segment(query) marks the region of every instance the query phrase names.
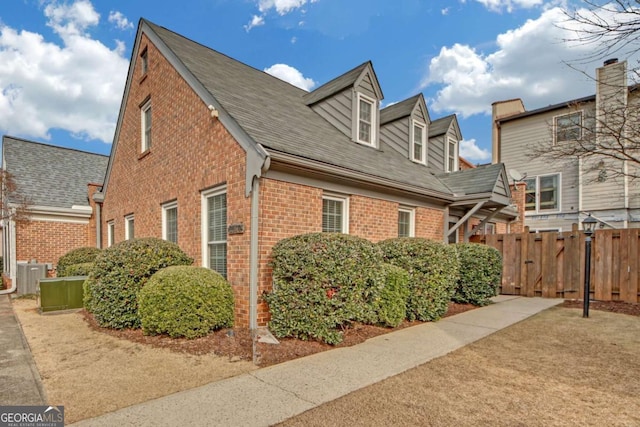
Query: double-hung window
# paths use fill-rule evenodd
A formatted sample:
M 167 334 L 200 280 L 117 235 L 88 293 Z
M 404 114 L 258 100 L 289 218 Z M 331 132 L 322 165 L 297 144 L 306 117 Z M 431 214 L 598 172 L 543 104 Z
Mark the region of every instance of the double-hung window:
M 556 143 L 566 141 L 572 141 L 582 139 L 582 111 L 577 112 L 555 117 L 554 120 L 554 142 Z
M 415 233 L 414 209 L 400 208 L 398 212 L 398 237 L 414 237 Z
M 455 139 L 451 138 L 447 138 L 446 151 L 446 160 L 445 158 L 446 166 L 446 172 L 453 172 L 457 170 L 458 160 L 458 143 Z
M 151 148 L 152 134 L 152 117 L 151 100 L 148 100 L 142 105 L 141 110 L 141 152 L 146 152 Z
M 528 178 L 524 181 L 527 185 L 525 197 L 525 211 L 535 213 L 560 211 L 560 174 L 552 174 Z
M 323 196 L 322 215 L 322 232 L 332 232 L 348 234 L 348 199 L 344 197 L 334 196 Z
M 203 265 L 217 272 L 224 277 L 227 278 L 227 206 L 226 189 L 222 188 L 207 192 L 202 195 L 203 240 Z
M 357 142 L 358 142 L 368 145 L 375 146 L 376 119 L 375 110 L 376 102 L 372 99 L 368 98 L 358 92 L 357 97 Z
M 412 160 L 419 163 L 426 163 L 426 127 L 424 124 L 414 121 L 412 128 L 412 136 L 411 140 L 412 144 L 411 155 Z
M 125 216 L 125 238 L 126 240 L 130 240 L 134 238 L 135 237 L 134 224 L 134 215 L 132 214 L 130 215 Z
M 108 247 L 112 246 L 115 242 L 115 224 L 113 220 L 107 222 L 107 245 Z
M 177 202 L 172 202 L 166 204 L 162 206 L 162 231 L 163 239 L 174 243 L 178 243 L 178 209 Z

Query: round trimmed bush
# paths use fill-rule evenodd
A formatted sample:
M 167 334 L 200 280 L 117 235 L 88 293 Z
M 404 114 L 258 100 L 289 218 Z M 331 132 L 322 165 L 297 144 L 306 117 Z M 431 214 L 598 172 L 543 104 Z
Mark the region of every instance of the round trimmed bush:
M 456 244 L 460 263 L 460 273 L 455 292 L 452 299 L 456 302 L 463 303 L 468 303 L 480 306 L 486 305 L 490 302 L 490 298 L 497 295 L 501 280 L 502 266 L 502 258 L 500 252 L 495 248 L 485 245 L 473 243 Z
M 93 262 L 89 262 L 85 263 L 75 264 L 70 265 L 65 268 L 65 276 L 60 276 L 58 277 L 81 276 L 88 276 L 93 268 L 94 264 Z
M 233 326 L 234 316 L 234 298 L 231 286 L 221 275 L 207 268 L 190 266 L 173 266 L 161 270 L 155 273 L 138 293 L 138 307 L 142 329 L 145 334 L 167 334 L 172 337 L 184 337 L 189 339 L 204 336 L 216 329 Z
M 79 275 L 69 271 L 69 267 L 78 264 L 82 264 L 93 263 L 98 255 L 101 253 L 101 249 L 93 247 L 81 247 L 79 248 L 73 249 L 58 259 L 57 270 L 57 277 L 63 277 L 77 275 Z
M 409 295 L 407 301 L 407 318 L 411 320 L 432 321 L 436 320 L 446 313 L 457 282 L 459 264 L 457 252 L 454 246 L 435 241 L 422 238 L 397 238 L 383 241 L 378 244 L 384 254 L 385 262 L 402 268 L 409 273 Z
M 94 267 L 84 285 L 85 290 L 84 299 L 85 308 L 93 314 L 96 320 L 101 326 L 119 329 L 140 327 L 140 320 L 138 312 L 137 293 L 155 272 L 169 266 L 180 265 L 190 265 L 193 261 L 174 243 L 155 238 L 140 238 L 120 242 L 102 251 L 95 261 Z
M 382 253 L 377 246 L 366 240 L 358 237 L 335 233 L 310 233 L 281 240 L 273 247 L 273 290 L 263 296 L 269 306 L 271 314 L 270 330 L 278 337 L 294 337 L 302 339 L 315 339 L 332 344 L 339 343 L 342 339 L 341 327 L 352 321 L 376 322 L 376 314 L 371 303 L 376 293 L 376 288 L 381 280 Z
M 372 302 L 374 311 L 377 319 L 376 323 L 389 327 L 398 327 L 406 317 L 407 307 L 407 299 L 409 295 L 409 275 L 404 269 L 390 264 L 382 264 L 381 267 L 384 278 L 383 285 L 378 291 Z

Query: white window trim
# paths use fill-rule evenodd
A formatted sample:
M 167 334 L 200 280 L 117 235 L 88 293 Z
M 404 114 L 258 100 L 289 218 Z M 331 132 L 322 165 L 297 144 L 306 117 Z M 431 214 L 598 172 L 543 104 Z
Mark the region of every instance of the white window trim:
M 356 108 L 356 119 L 355 140 L 356 142 L 367 146 L 377 148 L 377 104 L 376 100 L 365 95 L 357 91 Z M 371 130 L 370 134 L 371 140 L 370 142 L 360 140 L 360 101 L 362 100 L 371 104 Z
M 151 107 L 151 98 L 142 105 L 140 109 L 141 115 L 141 152 L 143 153 L 150 149 L 150 144 L 146 137 L 146 121 L 145 114 Z M 150 125 L 153 126 L 153 123 Z
M 223 186 L 201 192 L 201 242 L 202 266 L 210 269 L 208 253 L 208 212 L 207 210 L 208 206 L 208 198 L 227 193 L 227 186 Z M 228 234 L 225 242 L 228 246 Z
M 410 217 L 410 224 L 409 237 L 415 237 L 415 209 L 411 208 L 401 207 L 397 210 L 400 212 L 404 212 L 409 213 Z
M 349 199 L 347 196 L 335 195 L 331 195 L 323 194 L 322 199 L 325 200 L 332 200 L 342 202 L 342 234 L 349 234 Z
M 173 201 L 175 202 L 170 202 L 162 205 L 162 237 L 164 240 L 168 240 L 167 237 L 167 210 L 175 208 L 177 209 L 178 205 L 177 201 Z
M 459 166 L 458 149 L 459 141 L 451 137 L 446 137 L 445 158 L 445 172 L 453 172 L 458 170 Z M 454 161 L 453 170 L 450 170 L 449 166 L 449 162 L 450 146 L 452 141 L 454 142 L 456 154 L 455 152 L 454 157 Z
M 584 115 L 583 110 L 579 110 L 571 112 L 557 115 L 553 117 L 553 134 L 552 136 L 554 145 L 558 143 L 557 138 L 557 129 L 558 131 L 557 125 L 558 119 L 566 116 L 570 116 L 576 114 L 580 114 L 580 123 L 579 127 L 580 135 L 578 139 L 581 139 L 583 136 L 583 131 Z M 563 140 L 562 142 L 569 142 L 575 140 Z
M 111 221 L 107 221 L 107 247 L 111 247 L 115 242 L 115 238 L 114 234 L 115 230 L 115 223 L 112 219 Z
M 555 214 L 562 212 L 562 173 L 560 172 L 538 175 L 534 177 L 527 177 L 531 179 L 536 178 L 536 203 L 535 210 L 531 210 L 527 211 L 525 206 L 525 216 Z M 558 208 L 553 210 L 539 210 L 539 198 L 540 178 L 550 176 L 555 176 L 556 174 L 558 177 Z
M 130 240 L 133 238 L 135 238 L 135 218 L 133 214 L 124 217 L 125 221 L 125 238 L 126 240 Z M 130 224 L 131 220 L 134 224 L 134 235 L 132 236 L 131 237 Z
M 427 131 L 426 126 L 424 123 L 414 120 L 411 121 L 410 136 L 410 156 L 411 160 L 417 163 L 423 164 L 427 164 L 427 146 L 426 135 Z M 415 135 L 414 135 L 416 126 L 417 127 L 421 128 L 422 154 L 422 160 L 417 159 L 414 157 L 415 149 L 414 151 L 415 139 Z
M 142 75 L 146 75 L 148 71 L 148 50 L 146 46 L 140 55 L 141 61 L 141 67 Z

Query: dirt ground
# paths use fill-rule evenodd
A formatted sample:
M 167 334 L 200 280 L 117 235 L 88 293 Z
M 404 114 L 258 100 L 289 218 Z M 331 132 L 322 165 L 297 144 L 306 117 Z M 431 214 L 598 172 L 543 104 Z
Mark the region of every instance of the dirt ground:
M 222 330 L 196 340 L 176 339 L 160 336 L 144 336 L 140 330 L 116 331 L 99 327 L 90 315 L 84 311 L 62 314 L 38 315 L 36 300 L 13 300 L 14 308 L 22 325 L 51 403 L 65 405 L 66 419 L 70 422 L 95 416 L 134 404 L 257 369 L 252 363 L 252 339 L 247 331 L 238 329 Z M 257 344 L 258 366 L 263 367 L 334 348 L 326 344 L 284 338 L 279 345 Z M 372 337 L 392 331 L 386 328 L 357 324 L 345 330 L 343 342 L 337 347 L 354 345 Z M 640 305 L 605 304 L 601 307 L 592 303 L 592 317 L 600 316 L 593 313 L 600 308 L 640 315 Z M 474 306 L 451 303 L 447 316 L 470 310 Z M 399 328 L 412 326 L 417 322 L 405 322 Z M 577 306 L 581 303 L 565 302 L 569 306 Z M 471 363 L 482 363 L 481 359 Z
M 202 352 L 198 355 L 176 352 L 166 348 L 156 348 L 136 342 L 114 337 L 91 328 L 80 313 L 39 315 L 36 300 L 18 299 L 13 301 L 14 310 L 22 326 L 42 379 L 49 402 L 55 405 L 65 405 L 65 421 L 70 423 L 83 419 L 100 415 L 117 409 L 247 372 L 257 368 L 252 363 L 228 356 L 217 356 L 210 352 Z
M 596 426 L 640 426 L 640 322 L 638 305 L 604 304 L 593 303 L 588 320 L 582 317 L 582 309 L 553 308 L 468 346 L 419 367 L 316 408 L 284 422 L 283 426 L 454 426 L 562 426 L 573 425 Z M 634 312 L 636 316 L 618 314 L 614 311 Z

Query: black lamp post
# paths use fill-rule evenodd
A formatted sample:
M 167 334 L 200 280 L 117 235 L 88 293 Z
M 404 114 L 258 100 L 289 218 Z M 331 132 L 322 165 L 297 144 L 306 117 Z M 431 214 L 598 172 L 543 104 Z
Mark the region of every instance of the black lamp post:
M 594 231 L 598 221 L 589 214 L 582 223 L 584 232 L 586 236 L 585 245 L 585 277 L 584 286 L 583 309 L 583 317 L 589 317 L 590 282 L 591 264 L 591 245 L 592 241 L 591 237 Z

